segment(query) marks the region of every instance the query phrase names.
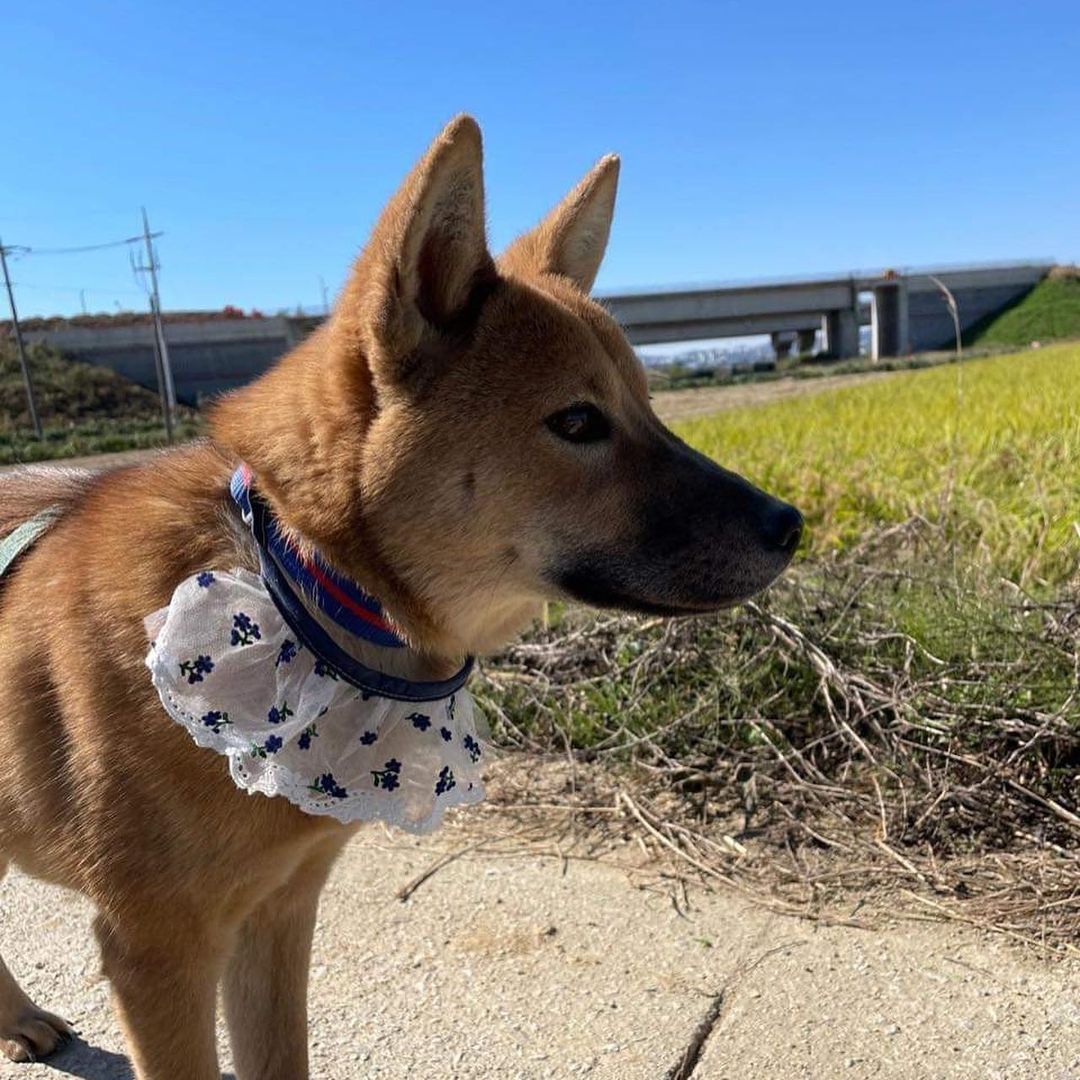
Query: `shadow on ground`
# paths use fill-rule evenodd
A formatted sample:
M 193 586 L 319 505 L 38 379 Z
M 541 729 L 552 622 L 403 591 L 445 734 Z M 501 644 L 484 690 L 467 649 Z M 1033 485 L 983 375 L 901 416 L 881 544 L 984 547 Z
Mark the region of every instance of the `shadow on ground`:
M 65 1043 L 54 1053 L 40 1063 L 59 1076 L 67 1076 L 85 1080 L 134 1080 L 134 1073 L 129 1060 L 126 1056 L 97 1047 L 76 1036 Z M 235 1076 L 231 1073 L 222 1075 L 222 1080 L 236 1080 Z

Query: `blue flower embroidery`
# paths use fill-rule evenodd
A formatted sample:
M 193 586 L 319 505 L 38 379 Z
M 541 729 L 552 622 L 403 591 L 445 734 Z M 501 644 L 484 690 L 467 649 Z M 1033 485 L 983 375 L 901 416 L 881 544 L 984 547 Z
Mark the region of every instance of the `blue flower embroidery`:
M 337 783 L 332 773 L 325 773 L 308 787 L 309 790 L 321 795 L 328 795 L 334 798 L 343 799 L 347 797 L 348 793 L 346 789 Z
M 220 733 L 223 726 L 228 725 L 232 723 L 227 712 L 214 710 L 208 712 L 202 716 L 201 721 L 203 725 L 208 727 L 216 734 Z
M 187 676 L 189 684 L 193 684 L 203 681 L 204 676 L 212 672 L 214 668 L 214 664 L 211 658 L 205 655 L 200 655 L 193 661 L 189 660 L 180 662 L 179 667 L 180 673 Z
M 477 762 L 481 756 L 482 752 L 479 744 L 470 734 L 466 734 L 463 739 L 463 744 L 473 763 Z
M 298 747 L 303 750 L 309 750 L 311 743 L 311 739 L 318 736 L 318 732 L 315 724 L 311 724 L 302 732 L 297 741 Z
M 271 735 L 262 745 L 254 744 L 251 750 L 251 757 L 264 759 L 269 755 L 275 754 L 283 746 L 283 741 L 279 736 Z
M 286 702 L 283 701 L 280 708 L 272 706 L 268 712 L 267 717 L 269 723 L 274 724 L 278 724 L 283 722 L 290 717 L 294 715 L 294 711 L 289 708 Z
M 448 792 L 456 786 L 456 782 L 452 771 L 449 766 L 444 766 L 440 772 L 438 778 L 435 788 L 435 795 L 440 796 Z
M 372 745 L 377 739 L 377 733 L 372 731 L 365 731 L 360 737 L 359 741 L 363 745 Z
M 334 681 L 338 681 L 338 673 L 321 659 L 317 659 L 314 666 L 314 672 L 317 676 L 329 678 Z
M 285 639 L 282 643 L 275 663 L 275 667 L 289 663 L 297 656 L 297 646 L 291 639 Z
M 253 622 L 250 617 L 241 611 L 233 615 L 233 627 L 230 641 L 233 646 L 239 645 L 244 646 L 249 645 L 262 637 L 258 624 Z
M 401 769 L 401 763 L 395 759 L 391 759 L 384 764 L 383 770 L 372 770 L 373 781 L 376 788 L 380 787 L 387 791 L 391 791 L 400 786 L 399 774 Z
M 444 741 L 449 742 L 452 740 L 452 732 L 449 728 L 441 727 L 440 730 L 440 735 Z
M 196 581 L 198 586 L 202 588 L 208 588 L 215 581 L 215 577 L 213 573 L 209 571 L 203 571 L 197 575 Z
M 414 727 L 423 732 L 427 730 L 431 725 L 430 717 L 426 715 L 415 712 L 406 718 L 411 721 Z

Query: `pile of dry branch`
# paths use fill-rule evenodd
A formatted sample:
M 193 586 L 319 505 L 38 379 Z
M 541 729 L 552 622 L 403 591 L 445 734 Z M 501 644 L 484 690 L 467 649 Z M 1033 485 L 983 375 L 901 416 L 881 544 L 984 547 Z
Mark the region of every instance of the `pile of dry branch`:
M 502 787 L 506 811 L 543 807 L 636 838 L 687 872 L 725 881 L 792 912 L 821 916 L 851 909 L 854 895 L 905 896 L 908 908 L 973 922 L 1054 951 L 1077 951 L 1080 940 L 1080 595 L 1074 585 L 1035 598 L 1003 582 L 959 572 L 919 522 L 888 531 L 845 557 L 803 566 L 760 601 L 712 619 L 670 622 L 570 613 L 558 627 L 536 633 L 486 667 L 477 694 L 502 743 L 565 764 L 559 783 L 539 794 L 531 789 L 528 768 Z

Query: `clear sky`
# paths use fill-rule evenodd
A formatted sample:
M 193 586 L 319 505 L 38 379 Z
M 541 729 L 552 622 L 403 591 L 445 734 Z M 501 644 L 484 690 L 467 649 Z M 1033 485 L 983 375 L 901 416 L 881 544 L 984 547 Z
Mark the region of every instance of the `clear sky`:
M 135 232 L 142 203 L 160 230 L 162 301 L 167 308 L 236 306 L 269 310 L 321 303 L 320 274 L 333 294 L 384 200 L 444 121 L 462 109 L 476 115 L 485 131 L 490 234 L 496 249 L 539 217 L 604 151 L 623 155 L 620 201 L 599 290 L 883 267 L 1046 256 L 1080 261 L 1080 2 L 1076 0 L 891 2 L 712 2 L 394 3 L 102 2 L 6 0 L 0 22 L 4 48 L 0 68 L 0 239 L 43 248 L 103 242 Z M 12 266 L 23 313 L 77 312 L 82 288 L 90 311 L 143 305 L 123 249 L 87 256 L 22 257 Z

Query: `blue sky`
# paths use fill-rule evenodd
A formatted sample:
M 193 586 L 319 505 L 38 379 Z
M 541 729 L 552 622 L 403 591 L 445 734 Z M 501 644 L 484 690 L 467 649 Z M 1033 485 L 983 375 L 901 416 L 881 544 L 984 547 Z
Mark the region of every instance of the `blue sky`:
M 495 249 L 538 218 L 605 151 L 624 156 L 619 207 L 599 290 L 907 265 L 1046 256 L 1080 261 L 1080 3 L 946 0 L 892 4 L 783 2 L 731 3 L 358 3 L 87 3 L 7 0 L 0 98 L 5 104 L 0 182 L 0 235 L 5 243 L 47 247 L 96 243 L 136 232 L 142 203 L 161 230 L 162 298 L 166 308 L 239 306 L 267 310 L 321 303 L 320 275 L 333 293 L 387 196 L 444 121 L 462 109 L 476 114 L 485 131 L 490 233 Z M 20 258 L 13 266 L 22 313 L 77 312 L 83 287 L 90 311 L 144 304 L 122 249 L 89 256 Z

